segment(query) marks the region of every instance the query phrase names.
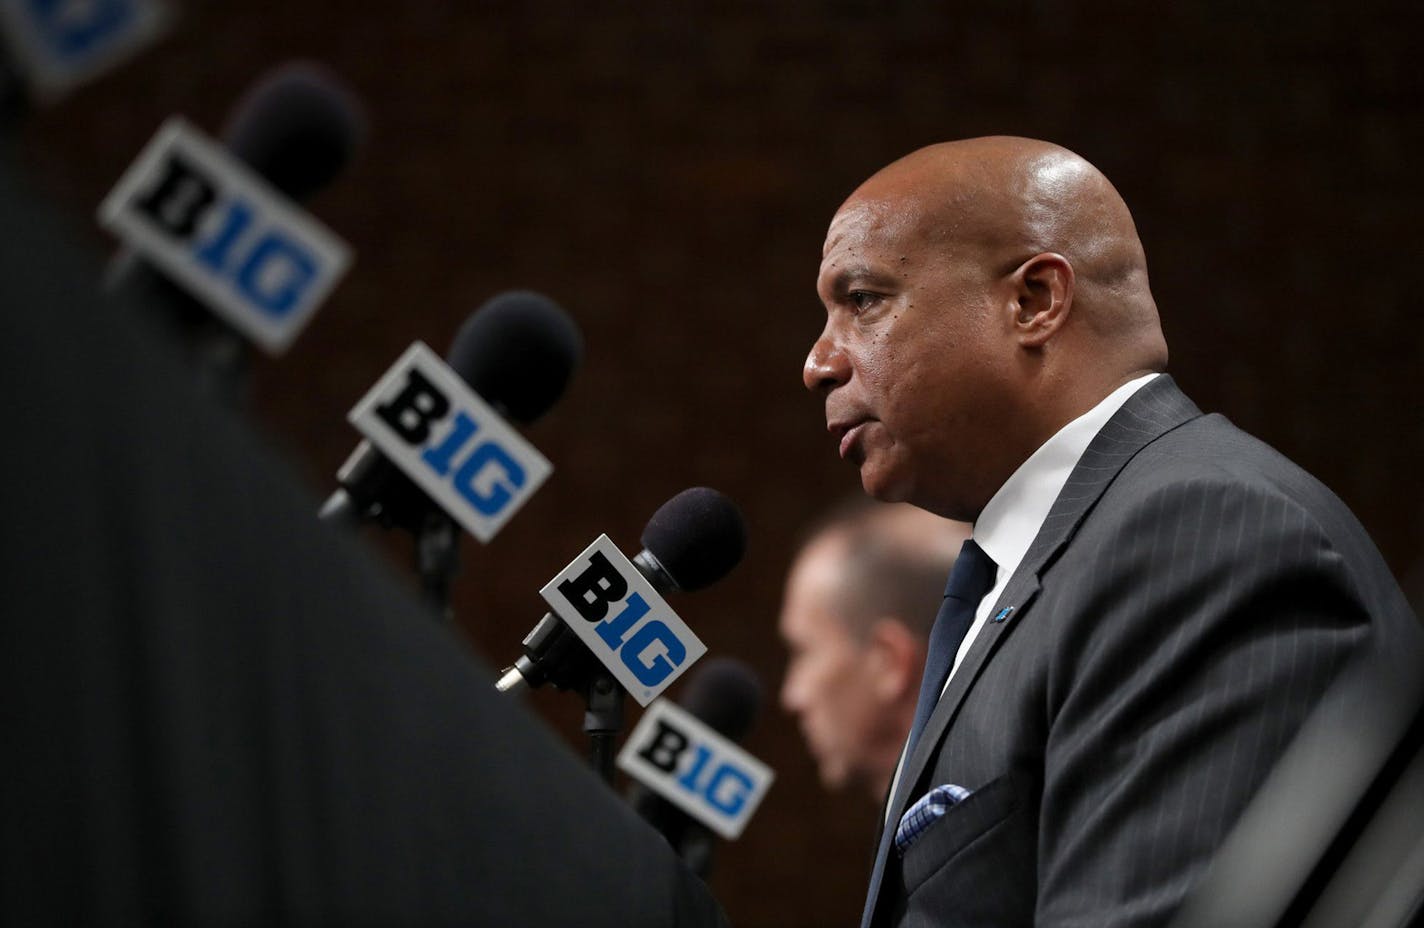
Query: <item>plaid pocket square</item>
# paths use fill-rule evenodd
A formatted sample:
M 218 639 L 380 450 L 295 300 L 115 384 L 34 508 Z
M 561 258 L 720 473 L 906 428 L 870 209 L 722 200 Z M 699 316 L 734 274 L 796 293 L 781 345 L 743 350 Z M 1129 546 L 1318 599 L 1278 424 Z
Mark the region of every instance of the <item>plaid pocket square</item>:
M 896 852 L 902 855 L 920 836 L 952 806 L 971 795 L 971 791 L 955 784 L 944 784 L 934 788 L 916 802 L 901 818 L 895 834 Z

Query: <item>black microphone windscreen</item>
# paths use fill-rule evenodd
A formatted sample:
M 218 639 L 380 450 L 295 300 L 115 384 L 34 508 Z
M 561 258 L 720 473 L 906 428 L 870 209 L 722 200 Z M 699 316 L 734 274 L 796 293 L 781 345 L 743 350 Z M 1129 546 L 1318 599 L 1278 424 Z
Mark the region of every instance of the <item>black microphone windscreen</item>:
M 762 696 L 761 684 L 754 672 L 743 662 L 734 658 L 705 658 L 689 677 L 680 700 L 681 706 L 722 735 L 734 741 L 741 741 L 750 730 L 759 712 Z
M 742 558 L 747 543 L 743 518 L 737 506 L 721 492 L 705 487 L 695 487 L 683 491 L 670 499 L 656 511 L 646 525 L 641 537 L 642 544 L 655 557 L 682 591 L 694 591 L 709 585 L 727 574 Z
M 530 291 L 506 291 L 490 299 L 464 322 L 454 339 L 446 360 L 476 393 L 520 423 L 531 423 L 558 401 L 583 354 L 582 333 L 568 314 L 550 298 Z
M 356 96 L 331 73 L 310 62 L 292 62 L 270 71 L 244 94 L 231 111 L 222 138 L 228 149 L 291 199 L 300 201 L 329 183 L 349 162 L 366 135 L 366 119 Z

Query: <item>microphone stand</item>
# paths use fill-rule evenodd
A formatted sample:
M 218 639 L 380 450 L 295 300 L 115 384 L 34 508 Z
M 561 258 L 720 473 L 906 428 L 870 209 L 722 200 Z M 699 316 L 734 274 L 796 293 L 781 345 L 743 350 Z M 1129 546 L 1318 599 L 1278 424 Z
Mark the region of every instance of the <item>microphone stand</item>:
M 607 670 L 601 667 L 591 677 L 585 692 L 587 705 L 584 720 L 583 729 L 590 737 L 590 763 L 610 786 L 614 777 L 617 739 L 623 723 L 624 690 Z
M 583 728 L 590 738 L 590 764 L 610 786 L 614 778 L 617 738 L 623 726 L 623 707 L 625 692 L 609 670 L 588 652 L 576 634 L 556 615 L 548 613 L 523 641 L 524 654 L 511 666 L 505 669 L 496 683 L 496 689 L 501 692 L 535 688 L 547 682 L 559 690 L 578 690 L 584 694 L 586 705 Z
M 103 270 L 102 287 L 106 292 L 127 294 L 134 305 L 142 307 L 147 323 L 169 339 L 192 370 L 198 392 L 211 398 L 226 408 L 241 411 L 247 406 L 250 353 L 247 340 L 199 300 L 153 265 L 147 263 L 137 251 L 124 246 Z
M 450 605 L 450 591 L 453 578 L 458 571 L 459 531 L 452 519 L 442 511 L 433 508 L 425 516 L 415 535 L 415 564 L 420 580 L 423 600 L 447 623 L 454 622 Z
M 21 119 L 31 112 L 28 96 L 28 88 L 9 55 L 0 53 L 0 133 L 8 133 L 16 129 Z M 12 149 L 13 145 L 6 148 Z
M 394 465 L 380 455 L 367 440 L 362 440 L 338 470 L 338 488 L 321 506 L 318 519 L 352 532 L 368 523 L 374 523 L 387 530 L 397 528 L 410 533 L 413 541 L 414 566 L 419 580 L 422 600 L 446 623 L 453 623 L 450 599 L 452 581 L 458 571 L 460 529 L 452 518 L 436 505 Z

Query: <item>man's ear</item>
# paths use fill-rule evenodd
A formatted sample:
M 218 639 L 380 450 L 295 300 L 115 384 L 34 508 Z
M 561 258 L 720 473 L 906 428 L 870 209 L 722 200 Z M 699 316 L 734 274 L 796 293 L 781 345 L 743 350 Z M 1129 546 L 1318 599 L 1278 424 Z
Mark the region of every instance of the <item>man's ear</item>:
M 1041 348 L 1058 332 L 1066 320 L 1072 306 L 1075 276 L 1071 263 L 1062 255 L 1055 253 L 1041 253 L 1025 261 L 1009 277 L 1015 301 L 1013 327 L 1018 344 L 1028 348 Z
M 918 695 L 919 681 L 925 658 L 925 643 L 897 618 L 887 616 L 875 620 L 869 630 L 866 641 L 866 650 L 871 662 L 874 691 L 884 702 L 891 702 L 900 698 L 908 691 L 914 699 Z

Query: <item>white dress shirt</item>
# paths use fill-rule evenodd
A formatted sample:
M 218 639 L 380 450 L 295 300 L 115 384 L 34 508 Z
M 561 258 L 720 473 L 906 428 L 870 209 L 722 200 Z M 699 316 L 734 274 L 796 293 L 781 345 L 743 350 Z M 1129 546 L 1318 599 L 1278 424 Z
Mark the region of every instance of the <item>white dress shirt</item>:
M 946 686 L 963 660 L 1009 580 L 1018 568 L 1076 465 L 1097 433 L 1134 393 L 1158 375 L 1151 373 L 1123 384 L 1088 411 L 1063 427 L 1027 458 L 992 497 L 974 524 L 972 537 L 996 565 L 995 584 L 979 603 L 973 622 L 958 650 Z

